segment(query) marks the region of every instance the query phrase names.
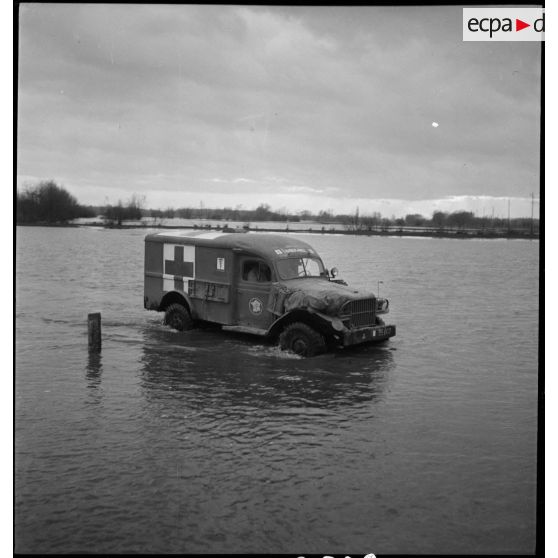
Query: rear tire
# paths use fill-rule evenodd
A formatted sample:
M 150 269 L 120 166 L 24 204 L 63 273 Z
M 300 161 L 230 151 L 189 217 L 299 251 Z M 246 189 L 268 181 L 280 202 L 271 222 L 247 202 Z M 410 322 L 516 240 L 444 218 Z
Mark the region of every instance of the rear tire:
M 190 314 L 187 308 L 181 304 L 177 303 L 173 303 L 168 306 L 165 313 L 164 323 L 179 331 L 185 331 L 193 328 L 194 324 Z
M 326 351 L 326 343 L 324 337 L 318 332 L 306 324 L 301 322 L 296 322 L 289 325 L 284 329 L 279 338 L 280 346 L 282 350 L 289 350 L 301 356 L 309 357 L 317 355 Z

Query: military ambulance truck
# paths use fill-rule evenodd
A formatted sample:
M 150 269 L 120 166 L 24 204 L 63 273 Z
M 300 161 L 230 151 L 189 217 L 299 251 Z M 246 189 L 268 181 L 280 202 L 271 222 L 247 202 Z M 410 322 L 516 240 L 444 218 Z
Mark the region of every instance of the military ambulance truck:
M 334 346 L 345 347 L 366 342 L 383 341 L 397 334 L 395 326 L 385 324 L 381 317 L 389 311 L 389 301 L 370 292 L 350 288 L 342 279 L 336 279 L 336 268 L 329 272 L 314 249 L 306 242 L 284 235 L 257 233 L 233 233 L 199 231 L 161 232 L 147 235 L 145 239 L 145 279 L 144 308 L 165 313 L 165 323 L 180 331 L 191 329 L 200 321 L 221 324 L 223 329 L 279 339 L 280 347 L 306 357 L 316 355 Z

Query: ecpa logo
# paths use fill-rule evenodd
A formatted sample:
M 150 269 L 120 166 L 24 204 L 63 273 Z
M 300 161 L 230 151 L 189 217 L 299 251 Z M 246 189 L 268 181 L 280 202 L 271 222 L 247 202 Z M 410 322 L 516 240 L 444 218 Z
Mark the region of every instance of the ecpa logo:
M 544 41 L 544 8 L 463 8 L 463 41 Z

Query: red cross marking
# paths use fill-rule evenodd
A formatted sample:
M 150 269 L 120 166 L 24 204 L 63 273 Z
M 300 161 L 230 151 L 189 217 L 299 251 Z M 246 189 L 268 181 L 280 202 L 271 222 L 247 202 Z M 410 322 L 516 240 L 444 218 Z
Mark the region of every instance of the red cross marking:
M 194 262 L 184 262 L 184 246 L 174 246 L 174 260 L 165 260 L 164 265 L 164 273 L 168 275 L 174 275 L 174 283 L 176 289 L 184 290 L 184 284 L 183 277 L 193 277 Z

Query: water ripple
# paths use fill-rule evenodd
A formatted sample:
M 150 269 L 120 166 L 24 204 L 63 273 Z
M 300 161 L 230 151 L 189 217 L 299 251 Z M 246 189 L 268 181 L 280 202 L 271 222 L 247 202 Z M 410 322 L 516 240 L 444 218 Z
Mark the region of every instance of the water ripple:
M 310 240 L 329 265 L 337 265 L 348 282 L 365 288 L 383 279 L 383 294 L 392 300 L 390 320 L 398 325 L 398 335 L 387 344 L 335 351 L 310 360 L 286 353 L 267 341 L 210 329 L 179 333 L 162 324 L 161 315 L 142 310 L 143 231 L 95 231 L 33 228 L 18 228 L 16 323 L 15 539 L 17 552 L 158 553 L 341 553 L 352 547 L 382 553 L 529 553 L 533 549 L 535 518 L 537 403 L 537 313 L 532 301 L 538 291 L 538 249 L 533 243 L 453 242 L 315 235 Z M 102 312 L 103 346 L 101 355 L 87 352 L 87 312 Z

